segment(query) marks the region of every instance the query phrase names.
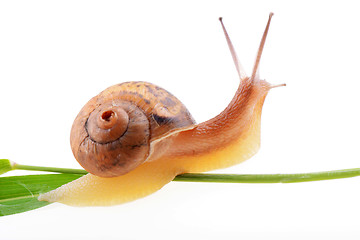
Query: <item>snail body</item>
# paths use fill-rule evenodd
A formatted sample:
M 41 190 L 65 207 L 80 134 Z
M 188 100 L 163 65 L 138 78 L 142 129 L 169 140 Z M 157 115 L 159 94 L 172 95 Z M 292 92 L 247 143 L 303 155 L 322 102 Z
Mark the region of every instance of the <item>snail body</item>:
M 39 200 L 52 202 L 56 201 L 70 205 L 83 206 L 97 206 L 112 205 L 130 201 L 153 193 L 172 180 L 178 174 L 194 172 L 202 172 L 232 166 L 252 157 L 258 150 L 260 146 L 260 122 L 263 103 L 270 89 L 281 85 L 272 85 L 259 78 L 258 68 L 270 23 L 273 14 L 271 13 L 261 41 L 254 67 L 251 76 L 247 76 L 237 58 L 235 51 L 221 19 L 220 19 L 233 60 L 240 78 L 240 84 L 232 100 L 225 110 L 215 117 L 197 125 L 186 107 L 175 97 L 163 89 L 152 84 L 144 82 L 129 82 L 112 86 L 90 100 L 82 109 L 75 120 L 71 132 L 71 143 L 74 156 L 85 169 L 90 173 L 59 188 L 39 196 Z

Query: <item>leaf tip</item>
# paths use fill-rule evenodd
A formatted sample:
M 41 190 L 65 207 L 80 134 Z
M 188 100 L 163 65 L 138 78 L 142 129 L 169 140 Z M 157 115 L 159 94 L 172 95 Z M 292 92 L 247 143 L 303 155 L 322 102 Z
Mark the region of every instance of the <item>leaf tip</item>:
M 5 173 L 14 169 L 14 166 L 16 164 L 8 159 L 0 159 L 0 175 Z

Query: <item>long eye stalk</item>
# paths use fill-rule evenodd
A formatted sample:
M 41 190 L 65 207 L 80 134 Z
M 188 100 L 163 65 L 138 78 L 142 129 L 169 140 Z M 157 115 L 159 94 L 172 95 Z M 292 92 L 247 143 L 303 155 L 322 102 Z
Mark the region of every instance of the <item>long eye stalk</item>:
M 236 69 L 240 78 L 240 80 L 247 78 L 246 72 L 245 71 L 239 60 L 233 45 L 225 27 L 222 20 L 222 17 L 220 17 L 219 20 L 222 26 L 222 28 L 224 32 L 227 43 L 233 59 Z
M 259 48 L 257 54 L 251 77 L 254 81 L 259 80 L 259 65 L 262 54 L 264 47 L 266 39 L 270 25 L 270 24 L 272 17 L 274 14 L 272 12 L 269 14 L 269 18 L 264 32 L 261 40 Z

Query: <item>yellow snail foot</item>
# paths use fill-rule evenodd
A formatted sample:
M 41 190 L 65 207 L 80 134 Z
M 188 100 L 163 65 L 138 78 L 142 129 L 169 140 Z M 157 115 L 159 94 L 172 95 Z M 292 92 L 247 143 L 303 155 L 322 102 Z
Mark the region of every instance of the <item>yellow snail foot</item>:
M 47 193 L 41 194 L 38 199 L 39 201 L 58 202 L 73 206 L 107 206 L 120 204 L 144 197 L 162 188 L 164 185 L 173 180 L 177 173 L 170 168 L 164 169 L 165 165 L 159 161 L 147 163 L 140 166 L 133 171 L 121 176 L 112 178 L 104 178 L 89 174 L 82 177 Z

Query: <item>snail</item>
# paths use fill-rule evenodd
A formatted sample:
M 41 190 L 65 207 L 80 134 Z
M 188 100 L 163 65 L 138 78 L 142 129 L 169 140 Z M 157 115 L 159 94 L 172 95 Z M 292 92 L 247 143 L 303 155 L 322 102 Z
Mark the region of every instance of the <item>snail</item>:
M 202 172 L 232 166 L 252 157 L 258 150 L 260 146 L 260 122 L 263 103 L 270 89 L 285 84 L 273 85 L 259 78 L 258 68 L 273 13 L 270 13 L 260 44 L 251 76 L 247 76 L 239 61 L 221 18 L 219 19 L 228 45 L 240 79 L 240 84 L 230 104 L 217 116 L 207 121 L 197 124 L 187 109 L 177 98 L 167 91 L 153 84 L 145 82 L 127 82 L 109 87 L 93 98 L 83 107 L 73 123 L 70 140 L 73 153 L 77 161 L 90 173 L 55 190 L 39 195 L 39 201 L 59 202 L 70 205 L 79 206 L 100 206 L 120 204 L 148 195 L 158 190 L 175 178 L 178 174 L 194 172 Z

